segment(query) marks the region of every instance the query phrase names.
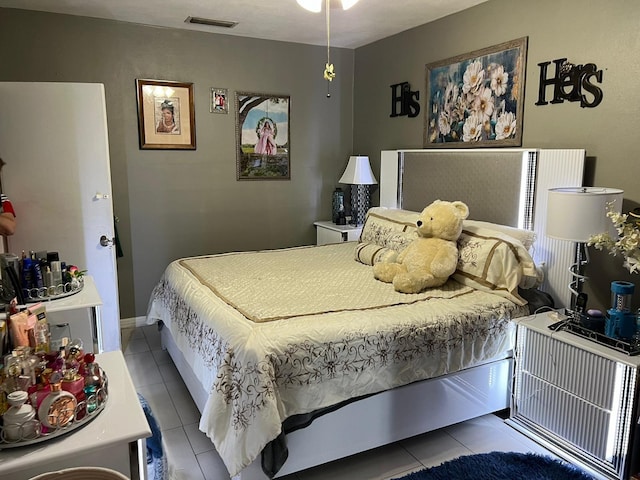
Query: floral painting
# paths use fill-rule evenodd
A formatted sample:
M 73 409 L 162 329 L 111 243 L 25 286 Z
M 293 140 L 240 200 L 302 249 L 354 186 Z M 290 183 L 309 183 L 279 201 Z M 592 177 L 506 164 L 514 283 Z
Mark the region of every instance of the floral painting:
M 424 147 L 467 148 L 507 146 L 521 146 L 527 37 L 519 39 L 427 65 L 426 70 L 426 83 L 427 105 L 425 111 Z
M 256 179 L 290 179 L 290 173 L 289 108 L 290 100 L 289 96 L 242 92 L 236 92 L 236 121 L 237 180 Z

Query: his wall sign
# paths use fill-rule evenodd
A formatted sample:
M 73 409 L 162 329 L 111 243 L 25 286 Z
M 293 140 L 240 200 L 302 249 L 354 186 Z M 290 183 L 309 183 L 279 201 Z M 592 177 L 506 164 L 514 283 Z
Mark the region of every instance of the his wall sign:
M 403 82 L 397 84 L 391 85 L 392 93 L 391 97 L 392 103 L 392 112 L 389 117 L 405 116 L 416 117 L 420 112 L 419 95 L 419 91 L 411 91 L 409 82 Z M 400 111 L 395 107 L 400 106 Z
M 536 105 L 547 105 L 546 96 L 546 87 L 553 84 L 553 98 L 550 103 L 562 103 L 566 100 L 571 102 L 579 101 L 581 107 L 595 107 L 601 103 L 603 96 L 603 91 L 593 82 L 602 83 L 603 74 L 602 70 L 597 70 L 597 66 L 591 62 L 584 65 L 575 65 L 568 62 L 566 57 L 552 61 L 555 65 L 555 76 L 547 78 L 547 69 L 551 62 L 549 61 L 537 64 L 540 68 L 540 77 L 539 96 Z M 591 95 L 591 99 L 587 98 L 586 92 Z

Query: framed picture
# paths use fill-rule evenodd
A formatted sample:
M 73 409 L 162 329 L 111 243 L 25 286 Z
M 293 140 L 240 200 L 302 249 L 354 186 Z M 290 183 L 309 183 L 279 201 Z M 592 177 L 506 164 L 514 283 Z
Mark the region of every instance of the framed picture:
M 210 106 L 210 113 L 219 113 L 228 114 L 228 98 L 227 89 L 221 88 L 215 88 L 211 87 Z
M 259 93 L 236 92 L 235 100 L 236 114 L 236 120 L 237 180 L 264 180 L 268 179 L 285 180 L 290 179 L 290 96 L 274 95 Z
M 466 148 L 512 146 L 521 146 L 523 117 L 527 37 L 518 39 L 452 58 L 426 65 L 426 101 L 423 146 L 427 148 Z
M 196 149 L 195 132 L 195 116 L 193 94 L 193 84 L 158 80 L 136 79 L 137 88 L 139 139 L 141 149 Z

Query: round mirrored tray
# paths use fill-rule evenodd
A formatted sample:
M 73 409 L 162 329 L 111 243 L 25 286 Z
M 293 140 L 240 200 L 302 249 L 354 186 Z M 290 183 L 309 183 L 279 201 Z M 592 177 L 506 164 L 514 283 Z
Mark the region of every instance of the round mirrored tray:
M 41 423 L 37 418 L 27 421 L 20 425 L 4 426 L 0 427 L 0 450 L 31 445 L 50 440 L 69 434 L 82 427 L 97 417 L 104 409 L 108 400 L 108 380 L 103 370 L 101 369 L 103 384 L 96 392 L 88 396 L 84 401 L 78 402 L 73 412 L 71 420 L 66 423 L 64 427 L 56 428 L 48 428 Z M 69 412 L 62 412 L 61 415 L 67 415 Z
M 25 303 L 31 303 L 54 300 L 67 297 L 78 293 L 83 289 L 84 285 L 83 277 L 73 279 L 71 282 L 62 283 L 54 286 L 38 288 L 23 289 L 23 294 Z

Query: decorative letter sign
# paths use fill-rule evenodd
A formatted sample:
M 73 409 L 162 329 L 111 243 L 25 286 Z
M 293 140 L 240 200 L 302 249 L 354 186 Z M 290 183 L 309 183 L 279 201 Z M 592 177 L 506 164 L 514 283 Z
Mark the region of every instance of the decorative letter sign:
M 593 83 L 594 79 L 597 83 L 602 83 L 603 74 L 602 70 L 597 70 L 597 65 L 590 63 L 583 65 L 575 65 L 568 62 L 566 58 L 562 58 L 552 61 L 555 65 L 555 77 L 547 78 L 547 68 L 552 62 L 547 62 L 539 63 L 540 71 L 540 77 L 539 96 L 536 105 L 547 105 L 548 103 L 545 98 L 546 88 L 548 86 L 553 85 L 553 98 L 550 103 L 563 103 L 566 100 L 574 102 L 579 101 L 581 107 L 596 107 L 602 101 L 603 95 L 602 90 Z M 593 98 L 589 101 L 584 91 L 588 92 Z
M 407 81 L 402 83 L 396 84 L 390 86 L 392 90 L 392 112 L 390 117 L 402 116 L 407 115 L 410 117 L 415 117 L 420 113 L 419 96 L 419 91 L 410 91 L 410 85 Z M 398 113 L 396 109 L 398 102 L 400 105 L 400 112 Z M 400 94 L 398 94 L 398 87 L 400 90 Z

